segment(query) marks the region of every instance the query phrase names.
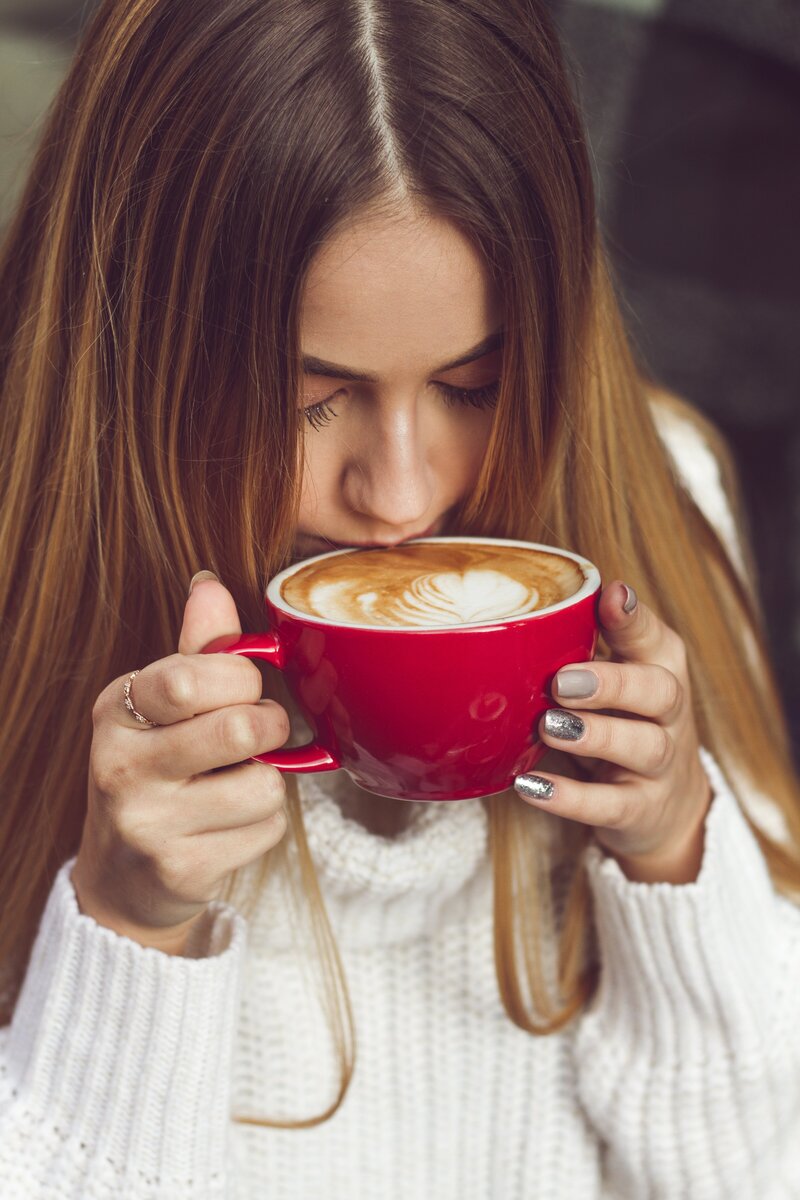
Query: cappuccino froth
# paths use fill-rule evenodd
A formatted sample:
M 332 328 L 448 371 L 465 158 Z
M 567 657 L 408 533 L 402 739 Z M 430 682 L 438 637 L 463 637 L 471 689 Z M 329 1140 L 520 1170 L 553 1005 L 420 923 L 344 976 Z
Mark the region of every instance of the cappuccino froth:
M 285 580 L 280 593 L 287 604 L 301 612 L 340 624 L 370 625 L 400 628 L 453 626 L 513 619 L 560 602 L 577 592 L 585 581 L 582 570 L 574 560 L 538 549 L 486 541 L 450 542 L 417 542 L 389 549 L 357 550 L 324 558 L 299 569 Z

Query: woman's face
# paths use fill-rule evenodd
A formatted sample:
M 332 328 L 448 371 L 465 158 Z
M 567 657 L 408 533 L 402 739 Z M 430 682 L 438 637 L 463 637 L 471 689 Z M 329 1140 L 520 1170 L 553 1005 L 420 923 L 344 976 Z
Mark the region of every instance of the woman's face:
M 452 224 L 434 218 L 409 215 L 390 220 L 377 217 L 358 219 L 326 243 L 312 264 L 301 311 L 303 425 L 306 455 L 305 482 L 294 552 L 296 561 L 345 544 L 392 544 L 427 532 L 439 532 L 449 511 L 471 491 L 477 479 L 488 441 L 494 399 L 502 361 L 502 315 L 499 299 L 476 250 Z M 446 365 L 477 353 L 473 361 L 457 367 Z M 464 389 L 475 392 L 470 399 L 459 394 Z M 348 371 L 370 379 L 347 378 Z

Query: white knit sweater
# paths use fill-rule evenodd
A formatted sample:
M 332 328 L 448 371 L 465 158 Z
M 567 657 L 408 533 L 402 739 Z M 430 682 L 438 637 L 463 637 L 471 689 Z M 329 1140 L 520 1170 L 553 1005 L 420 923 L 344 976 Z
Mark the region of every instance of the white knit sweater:
M 486 813 L 480 800 L 418 805 L 411 826 L 393 839 L 373 834 L 343 815 L 335 796 L 342 772 L 300 777 L 300 792 L 309 840 L 347 976 L 357 1034 L 357 1067 L 344 1103 L 331 1120 L 308 1129 L 268 1129 L 231 1122 L 232 1113 L 291 1118 L 314 1116 L 336 1096 L 337 1064 L 311 966 L 314 949 L 275 879 L 247 923 L 235 905 L 213 903 L 189 957 L 174 958 L 115 935 L 79 912 L 66 862 L 53 885 L 11 1026 L 0 1030 L 0 1200 L 496 1200 L 787 1200 L 800 1197 L 800 908 L 775 893 L 762 856 L 719 766 L 704 748 L 701 757 L 713 790 L 701 875 L 689 885 L 633 883 L 594 843 L 585 852 L 596 909 L 602 983 L 589 1010 L 561 1033 L 539 1038 L 517 1029 L 502 1009 L 495 978 Z M 663 429 L 696 495 L 723 533 L 732 538 L 714 459 L 681 423 Z M 755 795 L 751 812 L 765 827 L 780 830 L 774 806 Z

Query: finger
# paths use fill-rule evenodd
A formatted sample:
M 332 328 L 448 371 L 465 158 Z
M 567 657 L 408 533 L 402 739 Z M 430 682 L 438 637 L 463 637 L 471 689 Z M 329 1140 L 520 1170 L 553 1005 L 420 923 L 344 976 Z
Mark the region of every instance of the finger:
M 255 704 L 261 698 L 263 683 L 260 671 L 254 662 L 244 656 L 220 653 L 216 654 L 174 654 L 143 667 L 132 681 L 130 696 L 136 710 L 159 726 L 170 726 L 200 714 L 232 705 Z M 139 730 L 154 735 L 160 731 L 139 724 L 124 705 L 123 686 L 125 676 L 112 681 L 98 700 L 96 708 L 115 724 L 123 728 Z
M 167 801 L 162 788 L 150 787 L 141 788 L 127 808 L 126 825 L 140 845 L 157 855 L 166 838 L 200 835 L 204 833 L 239 828 L 247 828 L 268 819 L 286 803 L 286 787 L 283 777 L 277 768 L 258 762 L 249 761 L 183 781 L 176 787 L 172 786 Z
M 553 680 L 551 691 L 554 700 L 562 707 L 598 710 L 611 709 L 657 720 L 664 724 L 670 724 L 680 711 L 685 698 L 685 689 L 674 673 L 663 666 L 646 663 L 613 663 L 594 660 L 591 664 L 579 663 L 561 668 Z M 590 695 L 585 694 L 594 681 L 595 691 Z
M 156 872 L 171 890 L 182 892 L 187 889 L 207 900 L 218 899 L 224 887 L 224 876 L 260 857 L 281 840 L 288 828 L 288 813 L 284 806 L 266 819 L 245 827 L 202 834 L 184 833 L 176 836 L 165 861 L 161 844 L 155 851 L 145 843 L 143 852 L 158 865 Z
M 550 709 L 539 723 L 539 735 L 546 745 L 580 756 L 587 756 L 607 762 L 649 778 L 658 778 L 670 765 L 674 756 L 674 741 L 670 733 L 660 725 L 650 721 L 588 713 L 577 713 L 560 709 Z
M 186 804 L 192 809 L 193 835 L 239 828 L 244 829 L 267 820 L 286 804 L 286 789 L 285 780 L 277 768 L 258 762 L 248 761 L 195 779 L 187 785 Z
M 288 829 L 289 821 L 287 807 L 283 806 L 266 820 L 238 829 L 222 830 L 200 835 L 197 841 L 190 839 L 193 857 L 192 878 L 218 877 L 219 863 L 235 863 L 239 868 L 255 861 L 280 841 Z
M 671 669 L 682 666 L 685 659 L 684 643 L 677 633 L 668 626 L 647 606 L 637 599 L 635 591 L 618 579 L 603 590 L 598 601 L 598 618 L 602 627 L 603 636 L 613 655 L 630 662 L 656 663 Z M 632 597 L 634 604 L 630 611 L 626 612 L 624 606 Z
M 178 723 L 151 730 L 137 761 L 137 770 L 142 774 L 149 774 L 162 780 L 187 780 L 222 767 L 244 762 L 257 754 L 266 753 L 284 745 L 290 734 L 290 722 L 286 710 L 272 699 L 263 699 L 256 703 L 224 707 L 196 716 L 190 725 Z
M 230 634 L 241 635 L 242 631 L 237 608 L 232 593 L 215 577 L 197 579 L 185 604 L 177 651 L 182 654 L 199 654 L 211 641 L 220 636 Z M 201 572 L 200 575 L 212 576 L 211 572 Z
M 527 774 L 517 776 L 514 783 L 515 790 L 520 797 L 532 806 L 545 808 L 556 815 L 592 826 L 614 829 L 623 829 L 632 823 L 632 796 L 641 792 L 635 785 L 625 784 L 617 785 L 577 781 L 567 777 Z

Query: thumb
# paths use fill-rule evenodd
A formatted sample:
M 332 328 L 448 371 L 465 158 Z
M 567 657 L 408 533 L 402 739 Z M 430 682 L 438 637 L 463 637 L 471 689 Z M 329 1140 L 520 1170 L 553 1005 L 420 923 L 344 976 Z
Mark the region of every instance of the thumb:
M 177 652 L 184 654 L 200 653 L 213 640 L 224 635 L 241 635 L 242 631 L 234 598 L 211 571 L 201 571 L 194 576 L 190 584 L 190 592 L 185 605 Z

